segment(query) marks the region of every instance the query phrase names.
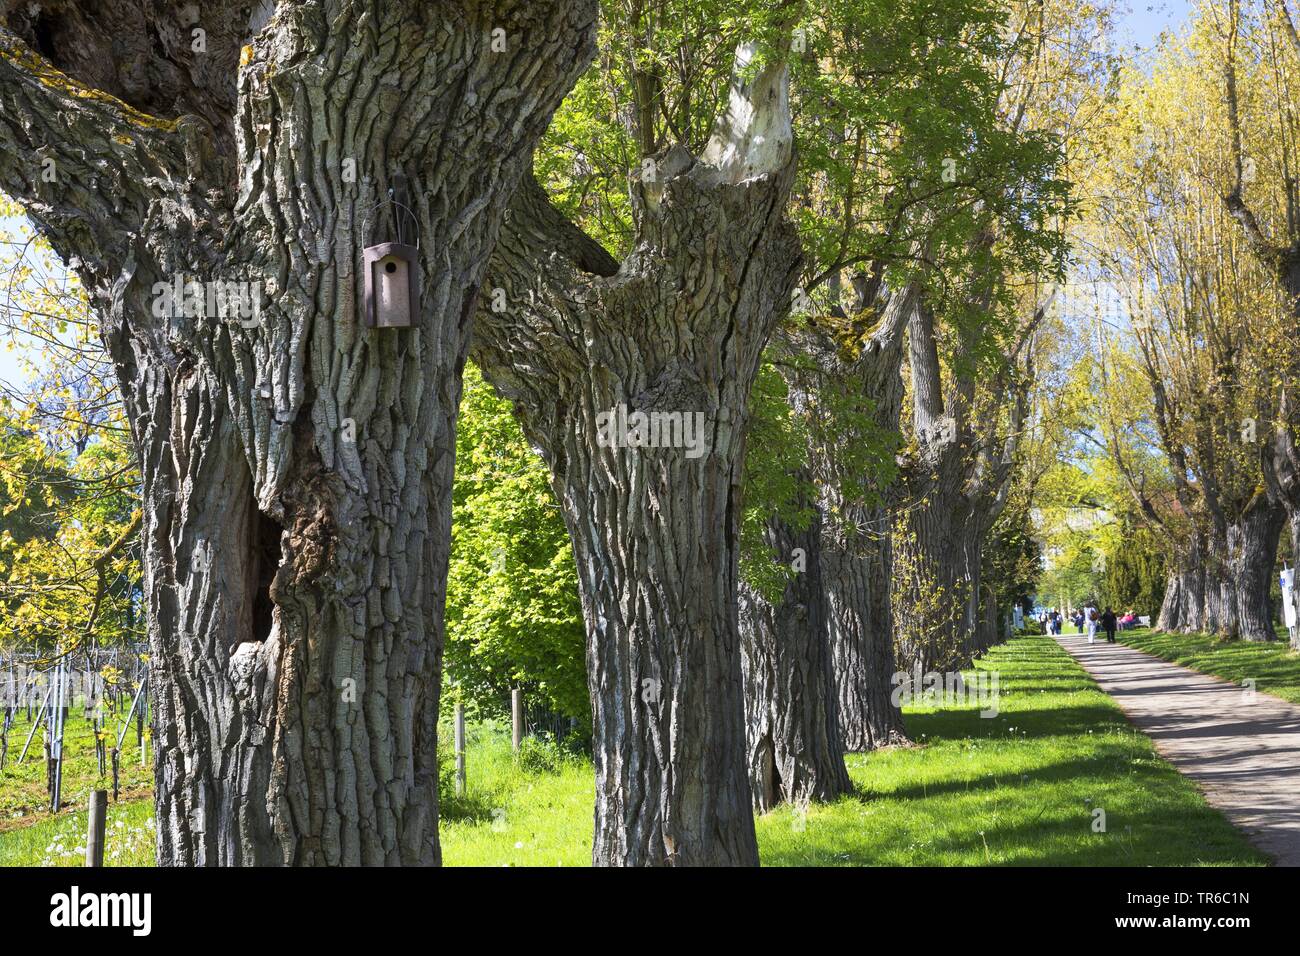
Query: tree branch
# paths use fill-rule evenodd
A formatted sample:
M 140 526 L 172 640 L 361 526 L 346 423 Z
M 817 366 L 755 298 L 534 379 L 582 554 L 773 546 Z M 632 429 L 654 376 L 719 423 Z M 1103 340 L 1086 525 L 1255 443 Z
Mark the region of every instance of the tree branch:
M 1270 241 L 1264 233 L 1257 218 L 1244 200 L 1245 166 L 1239 108 L 1236 65 L 1236 42 L 1238 30 L 1239 12 L 1236 0 L 1229 4 L 1229 22 L 1223 71 L 1230 138 L 1235 174 L 1234 187 L 1222 198 L 1227 211 L 1241 226 L 1254 252 L 1265 266 L 1280 274 L 1284 260 L 1284 250 Z
M 10 33 L 0 29 L 0 188 L 20 202 L 61 254 L 94 265 L 140 228 L 156 195 L 177 191 L 187 169 L 177 123 L 153 118 L 102 92 L 85 86 L 63 74 Z

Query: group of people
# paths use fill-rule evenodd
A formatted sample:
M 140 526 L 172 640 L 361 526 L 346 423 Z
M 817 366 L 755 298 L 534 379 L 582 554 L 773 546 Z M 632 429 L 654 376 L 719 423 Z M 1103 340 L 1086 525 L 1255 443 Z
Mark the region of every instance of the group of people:
M 1122 616 L 1117 615 L 1109 605 L 1099 612 L 1096 607 L 1089 605 L 1081 609 L 1076 610 L 1071 619 L 1079 634 L 1087 634 L 1089 643 L 1095 643 L 1098 630 L 1105 631 L 1107 643 L 1115 643 L 1116 630 L 1132 628 L 1137 622 L 1137 615 L 1131 610 Z M 1065 617 L 1061 609 L 1053 608 L 1042 612 L 1039 618 L 1047 634 L 1061 635 Z

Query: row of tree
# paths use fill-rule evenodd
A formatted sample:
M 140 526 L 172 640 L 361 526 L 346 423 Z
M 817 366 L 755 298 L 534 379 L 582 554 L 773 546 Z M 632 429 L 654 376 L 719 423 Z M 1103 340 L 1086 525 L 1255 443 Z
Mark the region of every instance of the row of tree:
M 1130 67 L 1108 107 L 1113 135 L 1098 163 L 1082 235 L 1096 279 L 1117 296 L 1096 318 L 1097 451 L 1130 523 L 1156 536 L 1171 565 L 1157 623 L 1162 628 L 1272 641 L 1277 608 L 1270 601 L 1280 533 L 1290 519 L 1294 535 L 1300 531 L 1295 463 L 1296 298 L 1300 293 L 1294 88 L 1300 73 L 1300 48 L 1287 6 L 1280 0 L 1259 4 L 1206 0 L 1183 34 L 1164 38 L 1149 72 Z
M 1086 138 L 1105 14 L 1071 5 L 1013 0 L 833 0 L 812 10 L 799 3 L 504 2 L 429 5 L 398 1 L 377 12 L 330 1 L 248 17 L 241 3 L 163 6 L 147 19 L 128 2 L 41 12 L 9 3 L 0 32 L 0 180 L 79 279 L 119 386 L 141 476 L 143 607 L 152 649 L 161 864 L 438 863 L 436 738 L 445 625 L 474 648 L 504 642 L 517 678 L 582 622 L 597 785 L 593 861 L 602 864 L 755 864 L 753 812 L 782 799 L 830 798 L 849 787 L 842 754 L 902 739 L 889 681 L 897 668 L 959 666 L 992 642 L 1033 558 L 1023 530 L 1055 420 L 1032 386 L 1052 336 L 1052 291 L 1062 276 L 1075 140 Z M 408 207 L 419 233 L 420 311 L 414 330 L 366 330 L 358 312 L 361 251 L 396 227 L 379 204 L 389 196 Z M 576 565 L 577 604 L 566 589 L 555 528 L 529 526 L 551 505 L 471 373 L 465 421 L 458 422 L 466 354 L 512 409 L 545 465 Z M 257 323 L 157 305 L 155 287 L 180 282 L 243 281 L 262 291 Z M 703 449 L 610 441 L 610 418 L 639 413 L 702 426 Z M 523 564 L 540 602 L 508 622 L 482 613 Z M 490 517 L 452 547 L 452 504 Z M 462 681 L 499 679 L 462 656 Z M 578 693 L 571 679 L 547 687 L 557 705 Z

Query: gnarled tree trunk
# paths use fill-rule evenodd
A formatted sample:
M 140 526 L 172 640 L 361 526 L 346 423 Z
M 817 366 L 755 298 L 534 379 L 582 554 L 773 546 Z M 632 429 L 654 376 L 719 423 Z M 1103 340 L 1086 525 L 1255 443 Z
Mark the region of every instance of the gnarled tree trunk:
M 488 286 L 500 289 L 505 312 L 482 308 L 472 354 L 488 379 L 514 403 L 525 431 L 547 460 L 573 542 L 588 636 L 588 674 L 593 713 L 596 806 L 593 860 L 598 865 L 732 865 L 757 863 L 746 750 L 737 610 L 739 495 L 749 397 L 767 335 L 790 301 L 800 256 L 797 237 L 783 213 L 794 170 L 785 67 L 768 64 L 750 79 L 736 79 L 731 109 L 700 160 L 678 146 L 654 158 L 651 176 L 633 184 L 636 241 L 621 267 L 559 214 L 536 185 L 518 193 L 491 266 Z
M 1250 641 L 1270 641 L 1275 639 L 1270 591 L 1276 559 L 1278 542 L 1285 516 L 1285 510 L 1260 492 L 1247 508 L 1239 521 L 1229 526 L 1227 538 L 1229 567 L 1239 636 Z
M 1180 630 L 1180 622 L 1183 616 L 1186 599 L 1183 586 L 1184 572 L 1176 567 L 1169 571 L 1163 600 L 1154 626 L 1155 630 L 1172 633 Z
M 901 666 L 906 670 L 946 670 L 967 667 L 978 653 L 982 552 L 996 517 L 1006 505 L 1011 473 L 1022 424 L 1028 416 L 1028 384 L 1034 376 L 1032 354 L 1035 333 L 1051 300 L 1049 296 L 1022 325 L 1015 346 L 991 382 L 977 383 L 972 341 L 961 341 L 963 353 L 946 386 L 938 355 L 935 316 L 924 299 L 911 314 L 908 335 L 914 449 L 903 470 L 906 494 L 894 527 L 895 569 L 892 596 Z M 971 304 L 987 307 L 987 291 Z
M 779 516 L 772 516 L 765 530 L 765 545 L 795 569 L 776 602 L 742 582 L 740 592 L 740 625 L 749 771 L 755 809 L 764 813 L 783 801 L 794 803 L 830 800 L 853 790 L 844 761 L 837 715 L 821 565 L 821 517 L 816 513 L 806 529 L 796 530 Z
M 244 4 L 162 5 L 148 17 L 135 4 L 51 5 L 38 27 L 11 15 L 45 57 L 0 32 L 0 186 L 19 197 L 57 250 L 75 261 L 117 370 L 143 473 L 143 532 L 156 738 L 158 856 L 163 865 L 433 864 L 438 862 L 436 736 L 456 412 L 470 316 L 507 201 L 551 115 L 594 51 L 594 2 L 392 2 L 376 8 L 324 1 L 259 9 L 250 23 Z M 363 246 L 397 237 L 390 208 L 374 208 L 391 190 L 409 206 L 405 235 L 418 229 L 421 290 L 410 329 L 367 330 L 361 319 Z M 238 314 L 212 314 L 212 283 L 244 283 Z M 43 180 L 39 157 L 52 157 L 58 175 Z
M 901 711 L 892 698 L 896 668 L 890 594 L 892 566 L 889 513 L 895 497 L 892 481 L 869 480 L 862 474 L 846 474 L 844 462 L 853 459 L 847 452 L 854 443 L 869 440 L 869 436 L 842 432 L 832 423 L 815 424 L 810 466 L 821 490 L 821 571 L 839 729 L 845 751 L 862 752 L 907 741 Z M 864 337 L 858 354 L 847 359 L 836 345 L 813 328 L 791 329 L 782 336 L 783 348 L 810 361 L 815 373 L 800 371 L 797 363 L 785 364 L 787 381 L 794 405 L 816 420 L 812 399 L 821 388 L 843 393 L 869 408 L 870 426 L 887 435 L 897 432 L 903 389 L 900 373 L 904 332 L 917 300 L 917 285 L 910 284 L 891 294 L 878 290 L 872 301 L 859 303 L 859 316 L 880 318 L 876 329 Z
M 823 555 L 823 568 L 831 626 L 831 645 L 841 733 L 846 751 L 863 752 L 907 741 L 901 711 L 892 699 L 896 669 L 889 599 L 891 559 L 890 541 L 883 537 L 853 550 L 826 548 Z
M 977 584 L 967 561 L 969 546 L 964 529 L 971 519 L 967 499 L 958 491 L 946 493 L 927 477 L 913 473 L 907 484 L 910 489 L 926 488 L 921 497 L 909 499 L 896 523 L 892 542 L 895 556 L 892 601 L 901 667 L 907 673 L 919 667 L 921 672 L 955 670 L 970 664 L 969 612 Z
M 1237 605 L 1231 574 L 1229 544 L 1229 530 L 1226 522 L 1215 522 L 1214 528 L 1207 541 L 1202 626 L 1207 632 L 1230 638 L 1238 637 Z
M 1292 567 L 1300 563 L 1300 508 L 1289 508 L 1287 518 L 1291 542 Z M 1300 651 L 1300 626 L 1291 629 L 1290 645 L 1292 651 Z M 1296 607 L 1296 620 L 1300 622 L 1300 590 L 1293 586 L 1291 596 L 1291 601 Z

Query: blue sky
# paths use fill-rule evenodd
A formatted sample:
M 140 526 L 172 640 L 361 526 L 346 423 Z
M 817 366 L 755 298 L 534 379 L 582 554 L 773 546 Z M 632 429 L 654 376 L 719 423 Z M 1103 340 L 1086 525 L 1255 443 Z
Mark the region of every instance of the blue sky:
M 1132 52 L 1134 44 L 1145 50 L 1150 48 L 1161 31 L 1178 25 L 1186 19 L 1193 5 L 1185 0 L 1129 0 L 1126 11 L 1121 9 L 1118 25 L 1117 38 L 1121 41 L 1126 52 Z
M 16 360 L 16 353 L 9 350 L 9 341 L 7 336 L 0 336 L 0 383 L 8 383 L 17 380 L 20 376 Z M 15 233 L 26 225 L 22 221 L 8 218 L 0 218 L 0 233 L 6 232 Z
M 1152 1 L 1132 0 L 1125 9 L 1121 9 L 1118 21 L 1117 40 L 1125 52 L 1133 53 L 1135 48 L 1143 50 L 1150 49 L 1161 31 L 1175 27 L 1186 19 L 1191 7 L 1189 0 L 1156 0 Z M 12 382 L 21 377 L 14 354 L 6 348 L 7 342 L 0 338 L 0 383 Z M 11 221 L 0 221 L 0 230 L 13 229 L 16 224 Z

